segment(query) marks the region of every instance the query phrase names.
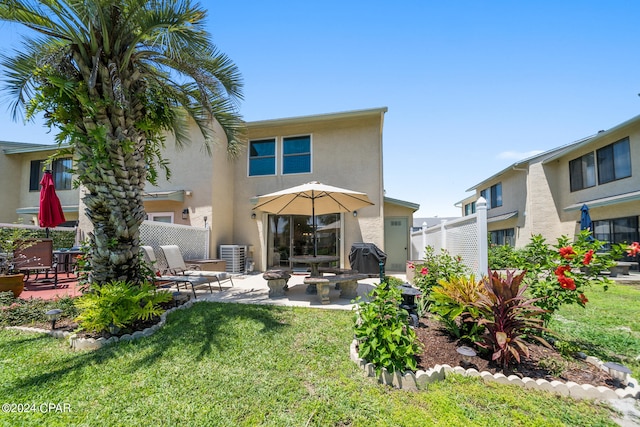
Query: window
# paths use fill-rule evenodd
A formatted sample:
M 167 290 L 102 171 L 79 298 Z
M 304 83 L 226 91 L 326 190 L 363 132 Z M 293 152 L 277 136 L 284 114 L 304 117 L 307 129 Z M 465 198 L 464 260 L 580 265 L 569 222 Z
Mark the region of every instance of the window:
M 628 137 L 597 150 L 598 174 L 598 183 L 602 184 L 631 176 L 631 164 L 629 142 Z
M 490 236 L 490 240 L 491 244 L 502 246 L 503 245 L 515 246 L 514 231 L 513 227 L 508 229 L 498 230 L 489 232 Z
M 569 162 L 570 174 L 570 189 L 572 192 L 586 188 L 596 186 L 596 177 L 594 157 L 594 153 L 591 152 Z
M 593 229 L 595 239 L 608 243 L 604 246 L 605 251 L 610 249 L 610 244 L 623 243 L 629 243 L 640 240 L 638 221 L 638 216 L 633 216 L 631 217 L 627 217 L 594 221 L 593 222 Z
M 480 196 L 484 198 L 487 202 L 488 209 L 497 207 L 502 206 L 502 187 L 501 183 L 499 183 L 494 185 L 487 189 L 481 191 Z
M 465 204 L 464 209 L 464 216 L 467 216 L 476 213 L 476 202 L 471 202 L 473 203 Z
M 283 147 L 282 174 L 307 173 L 311 172 L 311 146 L 310 136 L 291 137 L 283 138 Z
M 29 191 L 40 191 L 40 184 L 45 168 L 50 165 L 50 169 L 53 177 L 56 190 L 70 190 L 72 187 L 72 175 L 70 171 L 72 167 L 72 158 L 62 158 L 53 160 L 50 164 L 47 160 L 35 160 L 31 161 L 30 172 L 30 178 Z
M 147 220 L 152 221 L 166 223 L 174 223 L 174 213 L 172 212 L 157 212 L 153 213 L 147 213 Z
M 250 141 L 249 158 L 249 176 L 275 175 L 276 167 L 275 163 L 276 143 L 275 139 L 264 139 L 266 140 Z

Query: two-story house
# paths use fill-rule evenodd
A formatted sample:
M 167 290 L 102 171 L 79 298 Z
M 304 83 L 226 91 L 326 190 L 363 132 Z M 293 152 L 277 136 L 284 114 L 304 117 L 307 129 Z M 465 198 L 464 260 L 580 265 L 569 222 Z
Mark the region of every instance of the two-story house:
M 589 137 L 515 163 L 470 188 L 474 193 L 460 202 L 463 216 L 474 212 L 476 199 L 481 196 L 487 200 L 488 214 L 488 229 L 492 243 L 512 245 L 518 247 L 524 246 L 533 234 L 541 234 L 550 242 L 562 235 L 572 236 L 578 233 L 582 205 L 587 205 L 590 211 L 595 237 L 600 240 L 613 243 L 639 241 L 640 188 L 640 115 L 610 129 Z
M 251 122 L 247 123 L 248 144 L 245 151 L 235 159 L 228 159 L 223 143 L 214 144 L 211 157 L 203 150 L 202 137 L 194 127 L 191 133 L 191 144 L 183 149 L 176 148 L 171 136 L 167 138 L 165 157 L 170 160 L 171 178 L 160 177 L 156 186 L 146 185 L 145 209 L 150 220 L 210 228 L 210 256 L 216 258 L 219 245 L 233 244 L 248 245 L 257 270 L 265 270 L 274 266 L 294 267 L 288 260 L 289 255 L 304 253 L 310 246 L 311 216 L 277 216 L 253 210 L 257 196 L 313 181 L 366 193 L 374 204 L 353 213 L 322 216 L 318 218 L 319 243 L 325 253 L 340 256 L 340 266 L 349 267 L 348 255 L 352 244 L 358 242 L 373 242 L 387 253 L 387 270 L 403 271 L 408 258 L 409 234 L 417 204 L 384 197 L 383 166 L 383 124 L 386 107 L 363 110 Z M 6 203 L 0 206 L 0 222 L 14 222 L 20 217 L 26 222 L 37 223 L 39 180 L 44 162 L 55 150 L 54 146 L 0 142 L 0 176 L 3 182 L 17 183 L 2 190 Z M 53 170 L 57 192 L 68 220 L 79 220 L 81 230 L 86 232 L 91 226 L 84 215 L 80 189 L 74 189 L 68 168 L 72 158 L 55 160 L 49 167 Z

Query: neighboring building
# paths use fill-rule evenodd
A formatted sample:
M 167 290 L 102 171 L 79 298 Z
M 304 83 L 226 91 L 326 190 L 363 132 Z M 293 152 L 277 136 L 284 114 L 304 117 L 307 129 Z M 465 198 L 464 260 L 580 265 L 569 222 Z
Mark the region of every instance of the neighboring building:
M 256 196 L 315 181 L 366 193 L 374 204 L 355 213 L 322 216 L 318 219 L 319 252 L 340 256 L 340 266 L 349 267 L 348 256 L 352 244 L 356 242 L 371 242 L 387 252 L 387 271 L 403 271 L 407 260 L 413 214 L 420 205 L 384 197 L 382 143 L 385 108 L 372 109 L 319 115 L 260 121 L 247 123 L 248 141 L 247 149 L 237 159 L 228 159 L 223 143 L 213 145 L 213 156 L 208 156 L 203 148 L 203 137 L 193 128 L 191 145 L 182 149 L 176 148 L 172 138 L 167 139 L 165 155 L 170 161 L 171 179 L 159 178 L 156 186 L 147 185 L 145 208 L 150 220 L 210 228 L 210 257 L 217 258 L 219 245 L 230 244 L 247 245 L 256 269 L 261 271 L 274 266 L 293 267 L 288 260 L 290 254 L 305 254 L 310 248 L 310 216 L 276 216 L 253 210 Z M 23 221 L 37 223 L 39 191 L 38 183 L 43 160 L 55 152 L 55 146 L 0 142 L 0 176 L 3 182 L 17 182 L 16 186 L 5 186 L 3 193 L 4 202 L 0 208 L 0 222 L 15 222 L 20 215 Z M 89 221 L 77 212 L 83 212 L 79 190 L 70 185 L 72 177 L 66 170 L 67 160 L 53 164 L 57 192 L 68 220 L 80 220 L 80 227 L 84 232 L 91 227 Z
M 528 243 L 532 235 L 540 234 L 550 242 L 555 242 L 560 235 L 573 236 L 580 231 L 580 209 L 585 204 L 589 207 L 595 236 L 599 240 L 614 243 L 640 241 L 639 228 L 640 202 L 640 115 L 598 134 L 515 163 L 469 189 L 473 194 L 460 202 L 463 216 L 475 213 L 475 201 L 481 196 L 487 200 L 488 212 L 488 229 L 492 244 L 506 244 L 521 247 Z
M 435 217 L 428 217 L 414 218 L 413 221 L 412 232 L 419 231 L 425 228 L 429 228 L 434 226 L 439 225 L 443 222 L 450 221 L 460 217 Z

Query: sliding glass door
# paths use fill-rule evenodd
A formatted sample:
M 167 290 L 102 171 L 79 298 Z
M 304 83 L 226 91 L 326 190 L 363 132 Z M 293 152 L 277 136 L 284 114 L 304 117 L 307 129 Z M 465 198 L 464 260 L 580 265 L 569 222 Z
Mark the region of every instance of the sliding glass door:
M 313 224 L 311 216 L 289 215 L 269 215 L 268 243 L 267 262 L 268 268 L 303 268 L 306 266 L 290 263 L 289 256 L 306 255 L 313 255 Z M 340 226 L 340 214 L 317 215 L 317 255 L 339 256 Z

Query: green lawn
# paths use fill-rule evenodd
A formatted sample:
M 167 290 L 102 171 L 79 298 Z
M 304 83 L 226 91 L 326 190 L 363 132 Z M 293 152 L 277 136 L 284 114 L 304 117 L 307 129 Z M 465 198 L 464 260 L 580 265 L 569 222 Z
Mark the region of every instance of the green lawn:
M 233 304 L 198 303 L 190 309 L 171 313 L 167 325 L 151 337 L 128 343 L 122 343 L 93 352 L 70 352 L 64 342 L 43 335 L 7 330 L 0 331 L 0 400 L 4 403 L 37 404 L 55 403 L 68 404 L 72 411 L 60 413 L 0 413 L 0 425 L 48 426 L 52 425 L 99 426 L 105 425 L 282 426 L 497 426 L 595 426 L 616 425 L 609 420 L 610 410 L 591 401 L 581 402 L 545 393 L 494 384 L 486 385 L 476 379 L 453 376 L 423 392 L 409 392 L 391 389 L 366 376 L 349 358 L 349 345 L 353 336 L 351 312 Z
M 585 308 L 575 305 L 564 307 L 557 312 L 549 326 L 554 331 L 559 333 L 586 353 L 597 357 L 604 361 L 612 361 L 621 362 L 632 370 L 632 377 L 640 379 L 640 317 L 640 286 L 614 284 L 605 292 L 602 287 L 593 286 L 585 293 L 589 300 Z

